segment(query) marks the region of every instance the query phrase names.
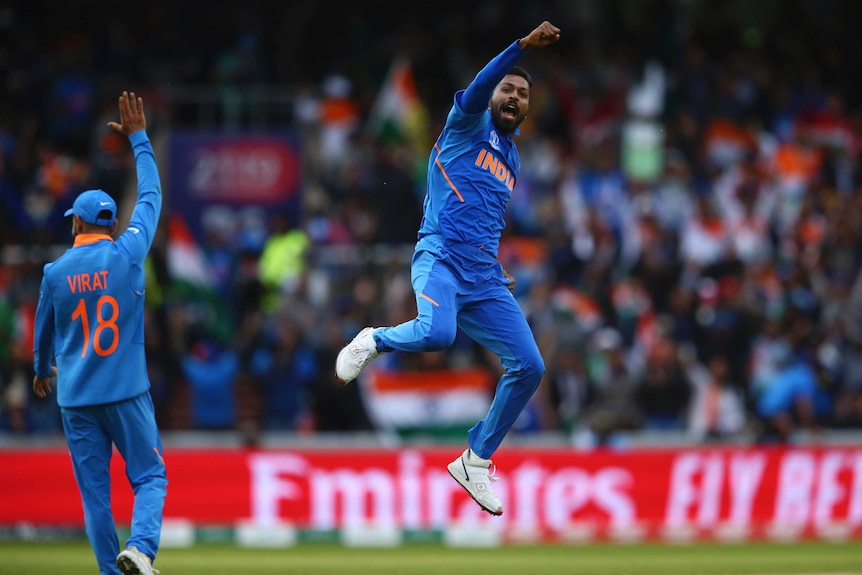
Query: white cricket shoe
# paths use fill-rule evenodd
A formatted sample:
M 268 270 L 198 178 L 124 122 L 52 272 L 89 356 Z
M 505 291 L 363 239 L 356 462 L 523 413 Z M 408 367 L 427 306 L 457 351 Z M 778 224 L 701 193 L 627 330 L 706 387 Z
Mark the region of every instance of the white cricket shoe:
M 158 574 L 159 570 L 153 569 L 150 558 L 141 552 L 134 546 L 129 546 L 117 556 L 116 562 L 117 566 L 124 575 L 149 575 Z
M 490 472 L 492 462 L 488 459 L 483 459 L 477 456 L 468 448 L 459 458 L 448 464 L 447 469 L 451 476 L 463 487 L 482 509 L 493 515 L 502 515 L 503 509 L 499 498 L 491 487 L 491 482 L 498 480 Z
M 347 384 L 356 378 L 364 367 L 379 355 L 373 335 L 375 328 L 371 327 L 366 327 L 357 334 L 349 344 L 340 351 L 336 359 L 336 374 L 341 384 Z

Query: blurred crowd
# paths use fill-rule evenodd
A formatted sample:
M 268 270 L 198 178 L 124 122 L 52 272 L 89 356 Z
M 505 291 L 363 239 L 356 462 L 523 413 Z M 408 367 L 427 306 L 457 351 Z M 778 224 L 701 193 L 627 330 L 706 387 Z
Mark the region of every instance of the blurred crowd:
M 332 20 L 324 4 L 306 1 L 211 8 L 193 3 L 149 3 L 133 21 L 116 11 L 99 19 L 54 18 L 44 27 L 35 7 L 0 8 L 0 73 L 5 87 L 0 102 L 0 431 L 51 434 L 59 431 L 56 405 L 32 395 L 32 324 L 42 267 L 71 241 L 62 213 L 82 189 L 101 187 L 122 201 L 133 171 L 128 145 L 105 130 L 120 90 L 137 86 L 146 99 L 153 139 L 176 127 L 205 129 L 191 101 L 173 102 L 174 86 L 193 85 L 217 94 L 264 86 L 286 97 L 269 118 L 299 135 L 304 158 L 301 215 L 245 223 L 235 218 L 212 218 L 201 241 L 209 276 L 206 290 L 192 289 L 172 275 L 166 231 L 171 200 L 150 259 L 146 334 L 153 395 L 162 428 L 327 431 L 371 430 L 359 385 L 343 387 L 333 377 L 334 358 L 341 346 L 365 325 L 391 325 L 416 314 L 407 265 L 421 214 L 424 163 L 457 89 L 462 88 L 489 58 L 545 18 L 564 30 L 560 44 L 523 62 L 535 78 L 530 113 L 518 141 L 522 162 L 499 255 L 543 351 L 548 373 L 515 432 L 557 431 L 592 444 L 612 444 L 629 431 L 683 432 L 700 441 L 753 437 L 760 441 L 788 442 L 798 430 L 862 428 L 862 237 L 862 174 L 860 170 L 862 91 L 854 72 L 862 55 L 838 30 L 862 10 L 852 2 L 765 3 L 689 1 L 604 2 L 597 0 L 551 4 L 500 2 L 453 6 L 416 18 L 409 6 L 380 1 L 370 13 L 352 6 Z M 383 77 L 396 55 L 407 55 L 429 123 L 426 146 L 367 129 Z M 395 358 L 403 370 L 482 368 L 498 374 L 500 362 L 462 336 L 449 351 Z

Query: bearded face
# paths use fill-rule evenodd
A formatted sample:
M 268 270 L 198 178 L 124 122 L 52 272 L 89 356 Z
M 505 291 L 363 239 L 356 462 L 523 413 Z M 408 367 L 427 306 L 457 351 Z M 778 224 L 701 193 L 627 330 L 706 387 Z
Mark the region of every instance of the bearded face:
M 493 122 L 498 131 L 504 134 L 510 134 L 519 126 L 526 116 L 529 108 L 530 87 L 526 79 L 521 76 L 513 74 L 507 74 L 496 87 L 489 102 L 489 108 Z

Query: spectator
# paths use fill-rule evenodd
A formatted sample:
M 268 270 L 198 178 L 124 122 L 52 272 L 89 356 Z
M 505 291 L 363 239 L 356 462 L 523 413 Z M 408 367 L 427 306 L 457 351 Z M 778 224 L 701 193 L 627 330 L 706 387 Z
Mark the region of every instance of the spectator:
M 251 372 L 262 392 L 261 396 L 263 408 L 262 419 L 262 429 L 272 431 L 285 431 L 308 430 L 314 425 L 309 398 L 309 389 L 317 377 L 316 359 L 312 350 L 302 342 L 299 327 L 287 319 L 281 318 L 263 334 L 262 340 L 252 354 L 250 367 Z
M 643 428 L 647 430 L 669 431 L 685 429 L 689 402 L 692 394 L 690 386 L 677 356 L 677 347 L 672 340 L 664 339 L 655 345 L 646 359 L 645 373 L 639 385 L 636 395 L 638 403 L 643 413 Z
M 236 423 L 235 402 L 235 387 L 239 366 L 239 361 L 236 353 L 206 335 L 192 337 L 191 345 L 181 361 L 182 369 L 191 390 L 191 413 L 193 426 L 198 429 L 232 429 Z
M 756 398 L 756 412 L 765 425 L 761 440 L 787 442 L 799 427 L 811 429 L 816 425 L 815 403 L 817 388 L 817 377 L 811 364 L 803 357 L 799 355 L 799 351 L 786 347 L 780 360 L 778 369 L 769 385 L 762 390 Z
M 695 270 L 702 270 L 725 259 L 730 252 L 731 240 L 730 231 L 712 194 L 704 189 L 697 193 L 695 211 L 693 217 L 686 221 L 680 233 L 680 256 L 686 266 Z
M 595 351 L 588 360 L 588 375 L 590 383 L 590 396 L 585 423 L 599 445 L 612 444 L 618 439 L 618 432 L 631 431 L 640 428 L 642 415 L 636 397 L 638 381 L 626 363 L 625 350 L 620 333 L 615 329 L 606 327 L 601 329 L 594 335 L 592 340 Z
M 837 385 L 833 423 L 838 427 L 845 428 L 862 428 L 862 331 L 853 328 L 848 335 L 846 344 L 840 352 L 836 349 L 836 354 L 840 354 L 840 361 L 841 365 L 837 375 Z
M 702 440 L 712 440 L 729 438 L 742 432 L 746 424 L 746 413 L 744 399 L 738 383 L 731 380 L 729 364 L 725 357 L 717 355 L 709 359 L 706 369 L 698 364 L 690 367 L 688 373 L 693 390 L 692 402 L 688 423 L 688 430 L 696 438 Z
M 547 429 L 558 429 L 570 434 L 583 423 L 584 414 L 589 400 L 589 386 L 582 351 L 569 346 L 564 346 L 553 353 L 543 384 L 547 389 L 540 388 L 540 392 L 548 393 L 549 406 L 553 407 L 553 415 L 550 422 L 546 423 Z

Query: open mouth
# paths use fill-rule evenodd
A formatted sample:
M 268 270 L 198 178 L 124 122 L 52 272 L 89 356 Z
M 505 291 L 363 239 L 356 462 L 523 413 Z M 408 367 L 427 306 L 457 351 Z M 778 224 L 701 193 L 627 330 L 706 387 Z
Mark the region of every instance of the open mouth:
M 500 111 L 502 117 L 506 119 L 514 120 L 517 116 L 519 110 L 517 105 L 511 102 L 507 102 L 501 106 Z

